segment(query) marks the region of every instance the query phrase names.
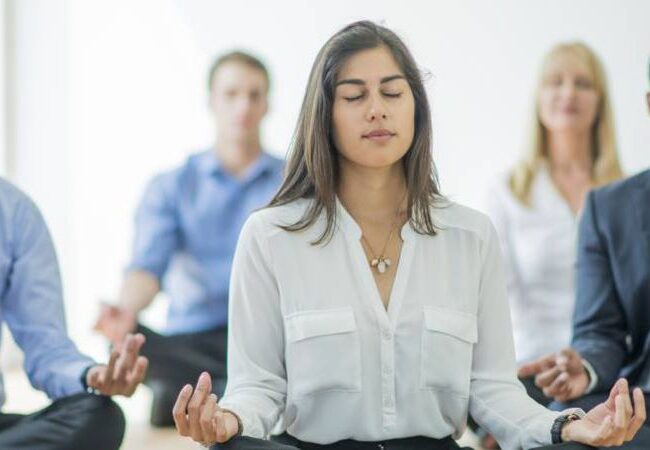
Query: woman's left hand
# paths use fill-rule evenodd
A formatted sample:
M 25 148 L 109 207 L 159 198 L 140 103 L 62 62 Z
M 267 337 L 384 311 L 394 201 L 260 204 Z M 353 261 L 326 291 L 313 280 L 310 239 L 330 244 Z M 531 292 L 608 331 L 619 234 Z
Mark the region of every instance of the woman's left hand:
M 617 446 L 633 439 L 636 434 L 643 424 L 646 418 L 645 402 L 643 392 L 638 388 L 634 389 L 632 402 L 627 381 L 626 379 L 619 379 L 610 392 L 609 398 L 604 402 L 590 410 L 584 418 L 567 423 L 562 430 L 562 441 L 574 441 L 597 447 L 604 446 Z

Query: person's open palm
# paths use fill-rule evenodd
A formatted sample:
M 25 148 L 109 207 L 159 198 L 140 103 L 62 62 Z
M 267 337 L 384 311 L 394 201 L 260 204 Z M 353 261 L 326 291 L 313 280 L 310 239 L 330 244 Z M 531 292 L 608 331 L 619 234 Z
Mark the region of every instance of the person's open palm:
M 95 324 L 94 329 L 106 337 L 112 343 L 114 347 L 119 349 L 122 345 L 126 336 L 130 333 L 134 332 L 137 326 L 136 318 L 134 314 L 126 309 L 118 306 L 102 303 L 99 316 Z
M 643 424 L 646 418 L 645 402 L 643 392 L 638 388 L 634 389 L 632 403 L 627 380 L 619 379 L 610 392 L 609 398 L 589 411 L 583 419 L 571 422 L 565 425 L 562 431 L 562 440 L 579 442 L 593 446 L 618 446 L 633 439 Z

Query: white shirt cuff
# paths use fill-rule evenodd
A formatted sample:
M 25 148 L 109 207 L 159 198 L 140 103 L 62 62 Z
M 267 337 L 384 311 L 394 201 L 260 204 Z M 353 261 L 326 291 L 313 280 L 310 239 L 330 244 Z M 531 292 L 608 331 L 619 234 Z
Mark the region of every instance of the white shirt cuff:
M 588 374 L 590 380 L 586 390 L 584 394 L 588 394 L 592 392 L 596 385 L 598 381 L 598 377 L 593 367 L 586 359 L 582 359 L 582 363 L 586 370 Z

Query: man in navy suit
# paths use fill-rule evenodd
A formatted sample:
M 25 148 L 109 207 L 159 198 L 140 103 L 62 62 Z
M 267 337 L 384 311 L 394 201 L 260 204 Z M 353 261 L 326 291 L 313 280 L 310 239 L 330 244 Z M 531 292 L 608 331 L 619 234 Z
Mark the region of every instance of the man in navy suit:
M 545 394 L 555 399 L 556 408 L 577 407 L 587 410 L 607 399 L 609 391 L 619 377 L 627 378 L 631 386 L 639 386 L 644 391 L 647 409 L 650 402 L 650 169 L 637 175 L 593 191 L 587 196 L 579 227 L 576 290 L 577 288 L 572 346 L 556 355 L 549 355 L 522 367 L 520 372 L 527 376 L 536 375 L 536 384 L 543 388 Z M 633 441 L 640 448 L 650 448 L 650 427 L 646 424 Z M 650 91 L 647 98 L 650 113 Z

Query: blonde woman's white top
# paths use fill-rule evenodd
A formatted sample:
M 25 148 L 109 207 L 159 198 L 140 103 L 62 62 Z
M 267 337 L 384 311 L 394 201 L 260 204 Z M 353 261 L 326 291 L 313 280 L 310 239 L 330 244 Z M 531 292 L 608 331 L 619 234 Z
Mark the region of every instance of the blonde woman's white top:
M 228 386 L 221 405 L 236 412 L 242 419 L 245 436 L 266 437 L 280 418 L 290 434 L 303 441 L 324 444 L 346 439 L 373 441 L 414 436 L 442 437 L 463 433 L 468 412 L 501 442 L 503 449 L 518 449 L 550 444 L 552 423 L 559 413 L 548 411 L 530 399 L 517 379 L 505 284 L 498 241 L 491 223 L 484 215 L 455 204 L 431 210 L 439 232 L 435 237 L 417 234 L 407 223 L 402 229 L 403 247 L 387 311 L 383 305 L 360 242 L 361 230 L 344 208 L 338 203 L 337 228 L 329 244 L 318 246 L 310 245 L 324 228 L 324 217 L 304 232 L 286 232 L 277 225 L 294 223 L 309 206 L 306 200 L 253 213 L 242 230 L 234 260 L 230 291 Z
M 577 236 L 577 219 L 553 183 L 547 170 L 543 168 L 538 171 L 532 185 L 530 206 L 525 206 L 514 197 L 505 178 L 490 191 L 488 199 L 488 213 L 496 228 L 504 255 L 504 262 L 513 326 L 516 360 L 520 364 L 560 350 L 570 345 L 575 297 L 575 272 Z

